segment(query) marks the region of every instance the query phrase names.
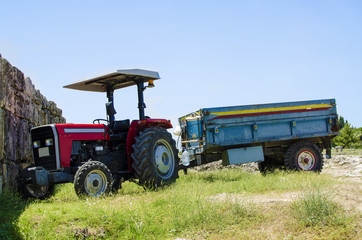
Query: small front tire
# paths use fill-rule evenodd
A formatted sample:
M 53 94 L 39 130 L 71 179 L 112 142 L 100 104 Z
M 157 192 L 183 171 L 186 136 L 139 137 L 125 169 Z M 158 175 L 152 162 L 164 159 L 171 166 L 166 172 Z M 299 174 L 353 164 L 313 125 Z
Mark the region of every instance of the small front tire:
M 110 171 L 106 165 L 100 162 L 96 161 L 91 161 L 84 164 L 80 167 L 76 173 L 74 180 L 74 187 L 77 194 L 80 197 L 88 195 L 89 196 L 95 197 L 108 194 L 111 190 L 112 186 L 112 175 Z

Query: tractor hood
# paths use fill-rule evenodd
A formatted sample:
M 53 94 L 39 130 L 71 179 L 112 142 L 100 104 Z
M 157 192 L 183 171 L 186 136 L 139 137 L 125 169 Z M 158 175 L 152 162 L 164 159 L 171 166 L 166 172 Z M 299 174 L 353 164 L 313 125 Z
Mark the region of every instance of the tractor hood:
M 63 87 L 78 90 L 100 92 L 107 92 L 107 89 L 111 88 L 113 90 L 128 87 L 133 85 L 137 85 L 137 82 L 147 82 L 150 80 L 155 80 L 160 79 L 158 72 L 151 71 L 139 69 L 127 69 L 123 70 L 117 70 L 116 72 L 108 74 L 98 77 L 76 83 L 65 86 Z

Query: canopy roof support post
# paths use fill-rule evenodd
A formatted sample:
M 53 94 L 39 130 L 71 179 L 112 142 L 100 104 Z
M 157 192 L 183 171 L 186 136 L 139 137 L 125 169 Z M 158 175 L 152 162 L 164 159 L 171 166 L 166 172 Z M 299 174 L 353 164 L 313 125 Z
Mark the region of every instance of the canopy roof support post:
M 113 95 L 114 91 L 115 90 L 111 87 L 107 87 L 107 92 L 108 104 L 110 104 L 111 105 L 106 107 L 107 111 L 107 115 L 109 116 L 109 125 L 112 126 L 115 120 L 114 101 Z
M 139 81 L 135 80 L 136 84 L 137 84 L 138 94 L 138 100 L 139 116 L 140 120 L 146 119 L 145 118 L 145 113 L 144 109 L 146 108 L 144 101 L 143 91 L 145 90 L 144 83 L 143 81 Z

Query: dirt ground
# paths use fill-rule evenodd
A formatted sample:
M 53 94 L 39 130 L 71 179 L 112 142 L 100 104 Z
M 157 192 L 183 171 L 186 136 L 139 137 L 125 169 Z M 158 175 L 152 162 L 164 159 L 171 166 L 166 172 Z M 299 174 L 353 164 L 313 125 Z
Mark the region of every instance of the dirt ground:
M 208 197 L 208 201 L 219 202 L 228 202 L 244 204 L 250 204 L 258 206 L 268 217 L 268 221 L 257 226 L 248 229 L 249 236 L 256 236 L 255 239 L 294 239 L 293 234 L 294 230 L 293 219 L 287 217 L 283 217 L 283 215 L 290 205 L 290 203 L 301 198 L 305 192 L 299 191 L 291 192 L 270 192 L 266 194 L 253 194 L 221 193 Z M 356 155 L 349 155 L 345 153 L 332 153 L 332 159 L 325 159 L 324 167 L 321 174 L 329 175 L 336 179 L 337 184 L 332 184 L 331 187 L 323 189 L 334 201 L 339 203 L 349 212 L 358 214 L 362 213 L 362 154 Z M 296 235 L 296 239 L 313 239 L 318 238 L 318 234 L 311 230 L 306 230 Z M 195 170 L 199 171 L 224 168 L 221 161 L 212 163 L 198 167 Z M 241 168 L 247 171 L 252 172 L 258 171 L 257 164 L 252 163 L 236 166 L 226 166 L 226 168 Z M 356 229 L 356 236 L 361 235 L 361 223 L 359 223 L 358 231 Z M 357 237 L 354 239 L 360 239 Z
M 334 186 L 333 193 L 337 201 L 343 204 L 347 209 L 356 210 L 362 212 L 362 155 L 355 156 L 345 155 L 336 155 L 330 159 L 325 161 L 325 166 L 321 174 L 327 174 L 331 175 L 336 178 L 341 180 L 340 184 Z

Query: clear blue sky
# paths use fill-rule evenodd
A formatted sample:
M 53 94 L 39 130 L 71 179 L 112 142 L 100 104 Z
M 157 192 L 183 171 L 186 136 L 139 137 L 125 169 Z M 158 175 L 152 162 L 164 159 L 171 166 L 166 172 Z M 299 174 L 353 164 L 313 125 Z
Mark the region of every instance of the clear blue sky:
M 355 127 L 362 127 L 362 1 L 304 0 L 226 1 L 157 1 L 18 1 L 0 0 L 0 53 L 15 66 L 22 70 L 48 99 L 56 102 L 69 122 L 76 123 L 89 123 L 96 118 L 105 118 L 105 93 L 82 92 L 61 88 L 65 85 L 120 69 L 141 68 L 158 71 L 162 79 L 155 82 L 156 88 L 145 91 L 146 114 L 154 118 L 168 118 L 174 123 L 178 117 L 203 107 L 210 107 L 331 98 L 337 99 L 338 112 Z M 134 119 L 138 117 L 136 87 L 116 91 L 115 101 L 118 119 Z

